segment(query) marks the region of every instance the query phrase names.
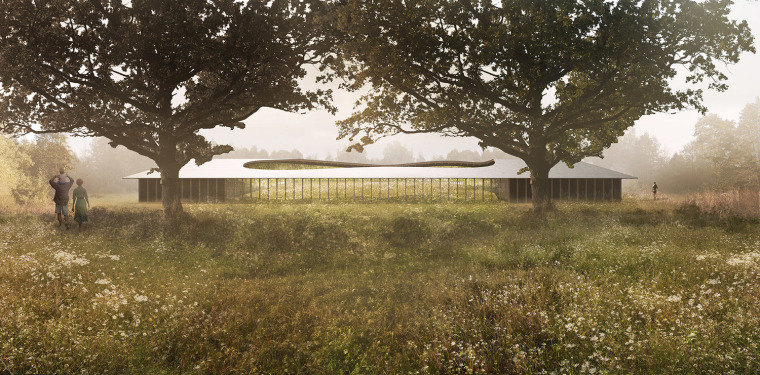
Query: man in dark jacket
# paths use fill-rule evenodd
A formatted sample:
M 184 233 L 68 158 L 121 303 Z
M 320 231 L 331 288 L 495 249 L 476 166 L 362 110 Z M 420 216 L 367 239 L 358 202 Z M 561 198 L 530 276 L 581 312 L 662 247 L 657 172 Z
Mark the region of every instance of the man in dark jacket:
M 66 174 L 63 168 L 59 170 L 60 174 L 55 176 L 48 181 L 51 186 L 55 191 L 55 194 L 53 200 L 56 206 L 55 211 L 59 223 L 59 227 L 65 223 L 66 229 L 69 229 L 68 219 L 69 215 L 68 203 L 69 199 L 69 191 L 73 185 L 74 180 Z

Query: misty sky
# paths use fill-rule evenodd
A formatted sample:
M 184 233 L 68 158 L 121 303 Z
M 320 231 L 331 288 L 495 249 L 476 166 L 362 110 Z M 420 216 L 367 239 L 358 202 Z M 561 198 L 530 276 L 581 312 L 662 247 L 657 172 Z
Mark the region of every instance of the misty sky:
M 358 94 L 334 90 L 334 103 L 339 109 L 338 113 L 334 116 L 323 110 L 314 111 L 303 114 L 294 114 L 271 109 L 263 109 L 246 120 L 246 128 L 237 130 L 221 129 L 200 132 L 206 137 L 220 144 L 229 144 L 237 148 L 255 147 L 272 151 L 297 149 L 308 157 L 318 158 L 333 157 L 339 152 L 343 152 L 349 143 L 346 139 L 336 141 L 337 131 L 334 122 L 350 115 Z M 704 102 L 710 112 L 727 119 L 738 120 L 742 107 L 760 97 L 760 54 L 750 54 L 744 53 L 739 64 L 729 66 L 723 70 L 729 75 L 729 90 L 721 93 L 706 91 Z M 693 110 L 670 114 L 665 113 L 647 116 L 640 119 L 634 127 L 638 134 L 649 133 L 659 140 L 669 154 L 679 151 L 693 137 L 694 125 L 701 115 Z M 397 135 L 367 147 L 365 152 L 371 157 L 380 157 L 387 142 L 399 141 L 417 154 L 429 158 L 435 156 L 444 156 L 453 149 L 479 150 L 476 139 L 444 137 L 436 135 Z M 733 5 L 732 14 L 733 19 L 746 19 L 754 35 L 756 48 L 760 50 L 760 1 L 739 0 Z M 81 154 L 88 147 L 89 139 L 75 138 L 70 141 L 75 153 Z

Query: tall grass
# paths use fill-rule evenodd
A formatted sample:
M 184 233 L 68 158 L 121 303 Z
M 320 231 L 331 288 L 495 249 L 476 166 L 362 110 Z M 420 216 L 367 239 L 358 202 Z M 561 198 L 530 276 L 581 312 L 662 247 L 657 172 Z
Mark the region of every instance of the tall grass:
M 748 219 L 756 219 L 760 218 L 760 192 L 756 189 L 744 189 L 722 192 L 717 192 L 709 191 L 692 194 L 687 197 L 686 204 L 695 206 L 704 213 L 712 215 L 722 219 L 734 217 Z
M 559 210 L 540 220 L 529 214 L 529 205 L 491 204 L 345 204 L 185 205 L 192 216 L 175 229 L 161 229 L 159 205 L 115 205 L 90 210 L 92 222 L 83 236 L 55 228 L 51 214 L 1 216 L 0 225 L 0 373 L 197 373 L 422 374 L 739 373 L 760 373 L 760 234 L 754 225 L 735 232 L 715 222 L 697 224 L 675 204 L 627 203 L 559 203 Z

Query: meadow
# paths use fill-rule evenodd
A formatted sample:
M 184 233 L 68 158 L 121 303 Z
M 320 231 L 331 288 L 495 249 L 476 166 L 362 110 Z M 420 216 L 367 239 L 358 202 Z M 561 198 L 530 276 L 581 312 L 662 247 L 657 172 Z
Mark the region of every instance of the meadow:
M 83 235 L 57 228 L 51 213 L 31 210 L 2 212 L 0 225 L 0 374 L 49 373 L 118 374 L 296 373 L 327 374 L 760 374 L 760 234 L 757 217 L 718 215 L 693 202 L 651 201 L 628 197 L 622 202 L 560 202 L 557 211 L 539 219 L 530 214 L 529 205 L 500 203 L 343 203 L 185 204 L 189 217 L 174 227 L 162 226 L 159 205 L 92 200 L 91 222 Z

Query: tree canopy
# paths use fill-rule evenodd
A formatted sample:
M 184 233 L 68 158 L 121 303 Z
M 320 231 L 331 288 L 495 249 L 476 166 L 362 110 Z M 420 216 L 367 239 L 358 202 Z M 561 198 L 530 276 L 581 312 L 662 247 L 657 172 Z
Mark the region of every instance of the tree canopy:
M 303 91 L 297 82 L 306 75 L 305 65 L 320 63 L 332 46 L 319 25 L 323 4 L 318 1 L 283 0 L 238 2 L 231 0 L 136 1 L 81 0 L 77 1 L 20 1 L 0 2 L 0 127 L 7 133 L 42 132 L 63 132 L 107 137 L 113 146 L 120 145 L 154 160 L 162 174 L 165 212 L 170 215 L 181 210 L 179 196 L 174 192 L 179 168 L 194 159 L 199 164 L 232 149 L 228 146 L 211 144 L 197 131 L 216 127 L 243 128 L 244 120 L 263 107 L 297 111 L 322 106 L 331 109 L 329 90 Z
M 482 147 L 494 147 L 524 160 L 531 172 L 534 206 L 538 209 L 549 207 L 548 171 L 560 161 L 571 165 L 588 156 L 598 156 L 642 115 L 663 111 L 693 108 L 703 111 L 701 83 L 707 80 L 709 89 L 726 90 L 726 76 L 719 68 L 725 63 L 737 63 L 741 52 L 754 50 L 748 24 L 728 19 L 730 1 L 631 1 L 578 0 L 494 2 L 487 0 L 348 0 L 341 9 L 339 29 L 348 36 L 342 46 L 345 61 L 341 72 L 349 78 L 353 90 L 371 87 L 354 114 L 339 123 L 342 136 L 360 140 L 350 147 L 359 150 L 381 137 L 399 133 L 440 132 L 447 135 L 477 137 Z M 680 89 L 670 85 L 683 72 L 688 88 Z

